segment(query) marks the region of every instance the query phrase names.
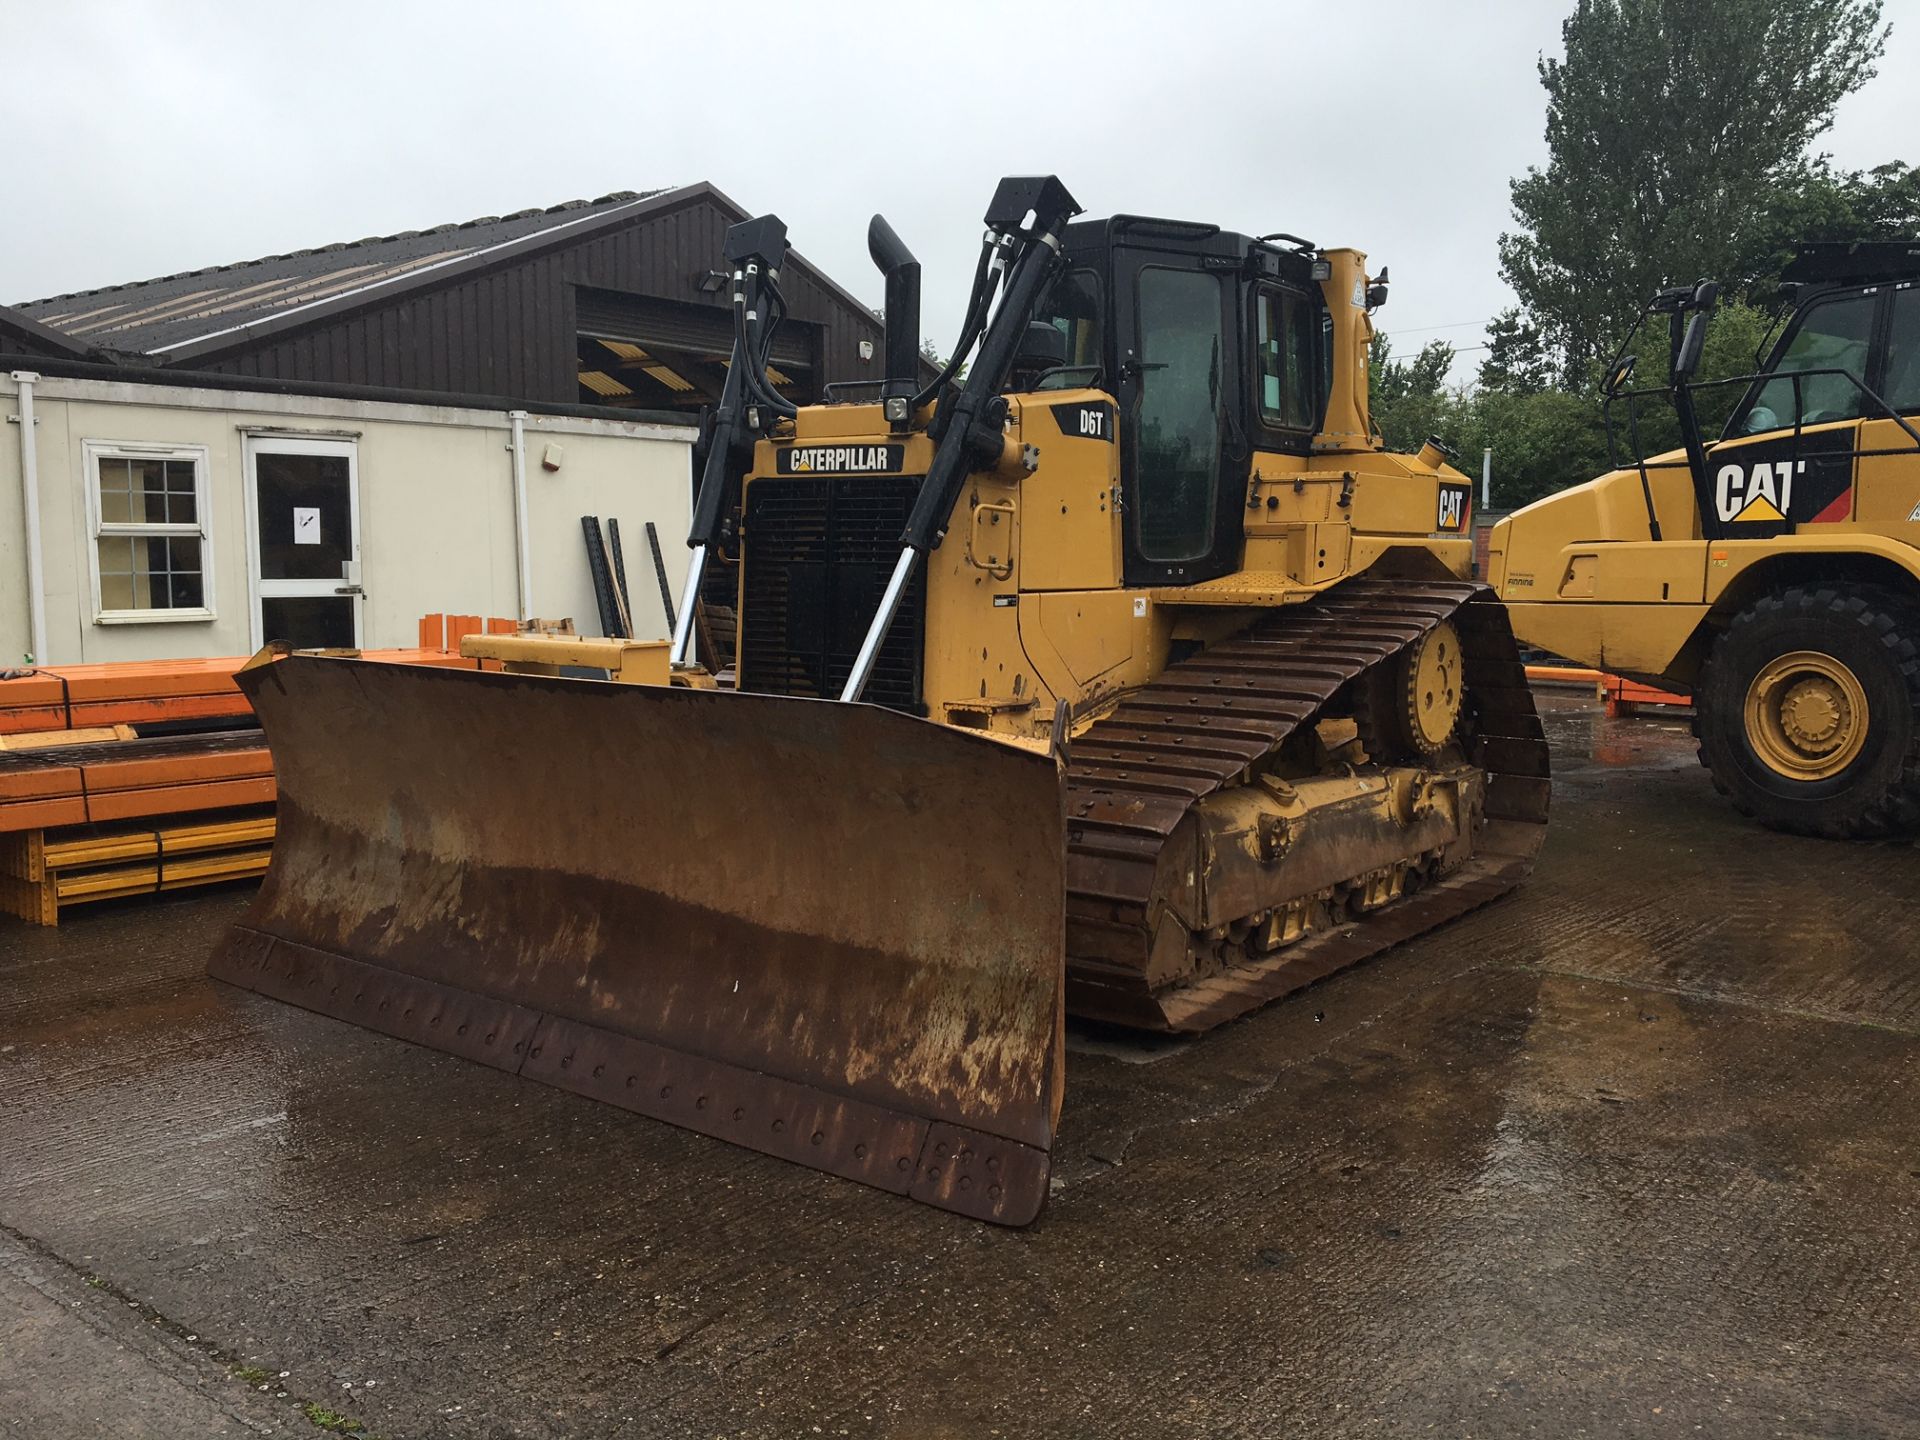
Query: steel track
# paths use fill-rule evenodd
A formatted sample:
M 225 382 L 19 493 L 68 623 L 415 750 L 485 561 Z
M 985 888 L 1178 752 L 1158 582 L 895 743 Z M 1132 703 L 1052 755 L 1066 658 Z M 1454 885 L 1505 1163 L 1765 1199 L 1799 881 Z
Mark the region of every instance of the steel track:
M 1549 791 L 1547 747 L 1504 609 L 1484 585 L 1358 579 L 1310 603 L 1272 613 L 1237 636 L 1174 666 L 1129 696 L 1073 743 L 1067 765 L 1067 999 L 1070 1013 L 1138 1028 L 1194 1032 L 1208 1029 L 1501 895 L 1525 878 L 1544 837 Z M 1468 702 L 1470 758 L 1488 773 L 1485 813 L 1472 858 L 1439 880 L 1357 922 L 1322 931 L 1252 961 L 1156 990 L 1147 980 L 1160 857 L 1179 823 L 1200 799 L 1249 780 L 1253 770 L 1349 685 L 1449 618 L 1461 635 Z

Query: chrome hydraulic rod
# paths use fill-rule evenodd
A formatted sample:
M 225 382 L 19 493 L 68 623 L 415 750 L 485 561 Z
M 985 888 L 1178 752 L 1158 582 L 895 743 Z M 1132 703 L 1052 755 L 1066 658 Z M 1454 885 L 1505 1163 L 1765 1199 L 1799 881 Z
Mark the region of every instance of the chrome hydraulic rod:
M 690 664 L 693 640 L 695 609 L 698 603 L 707 554 L 707 545 L 701 544 L 693 547 L 679 607 L 676 614 L 670 658 L 670 666 L 683 668 Z
M 876 662 L 878 653 L 895 616 L 918 559 L 916 550 L 909 545 L 901 551 L 873 622 L 869 628 L 840 697 L 843 702 L 859 701 Z

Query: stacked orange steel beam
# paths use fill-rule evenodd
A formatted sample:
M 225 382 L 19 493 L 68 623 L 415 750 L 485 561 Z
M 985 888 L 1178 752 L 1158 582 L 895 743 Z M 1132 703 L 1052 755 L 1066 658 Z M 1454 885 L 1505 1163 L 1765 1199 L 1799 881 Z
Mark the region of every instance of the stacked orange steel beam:
M 234 680 L 244 656 L 52 667 L 0 673 L 0 910 L 35 924 L 54 925 L 68 904 L 256 876 L 264 870 L 270 848 L 276 792 L 270 753 Z M 434 614 L 421 620 L 419 649 L 365 652 L 368 659 L 435 666 L 484 665 L 459 656 L 460 639 L 470 633 L 514 631 L 514 621 Z
M 183 741 L 129 740 L 97 743 L 89 736 L 30 750 L 0 751 L 0 832 L 50 828 L 272 802 L 274 795 L 271 759 L 258 729 L 216 731 Z M 0 736 L 53 731 L 86 731 L 106 726 L 230 720 L 249 715 L 247 703 L 232 681 L 245 657 L 36 668 L 0 679 Z M 399 663 L 473 666 L 457 654 L 438 648 L 367 652 L 367 658 Z

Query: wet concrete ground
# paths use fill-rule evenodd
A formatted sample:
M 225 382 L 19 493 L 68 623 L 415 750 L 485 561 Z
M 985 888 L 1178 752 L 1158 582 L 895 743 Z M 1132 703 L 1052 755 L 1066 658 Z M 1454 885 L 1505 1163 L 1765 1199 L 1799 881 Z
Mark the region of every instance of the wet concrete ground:
M 464 1436 L 1915 1435 L 1920 1415 L 1920 851 L 1799 841 L 1752 829 L 1716 798 L 1676 723 L 1604 721 L 1586 701 L 1550 699 L 1557 814 L 1538 875 L 1522 893 L 1194 1044 L 1149 1048 L 1075 1039 L 1053 1204 L 1031 1232 L 990 1229 L 213 984 L 199 974 L 206 948 L 247 899 L 236 891 L 81 911 L 57 932 L 0 931 L 0 1432 L 53 1436 L 317 1434 L 355 1420 L 383 1437 Z

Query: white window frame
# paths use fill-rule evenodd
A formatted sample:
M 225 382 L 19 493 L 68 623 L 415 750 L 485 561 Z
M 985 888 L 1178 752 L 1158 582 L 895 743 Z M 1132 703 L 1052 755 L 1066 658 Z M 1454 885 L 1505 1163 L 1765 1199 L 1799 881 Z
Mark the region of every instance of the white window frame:
M 210 517 L 210 452 L 207 446 L 92 440 L 82 441 L 83 488 L 87 510 L 87 548 L 94 625 L 173 623 L 204 623 L 216 620 L 212 529 Z M 201 551 L 202 606 L 188 608 L 106 609 L 103 604 L 98 539 L 118 536 L 135 538 L 198 537 Z M 196 524 L 104 522 L 101 517 L 99 463 L 114 459 L 187 461 L 194 465 Z

